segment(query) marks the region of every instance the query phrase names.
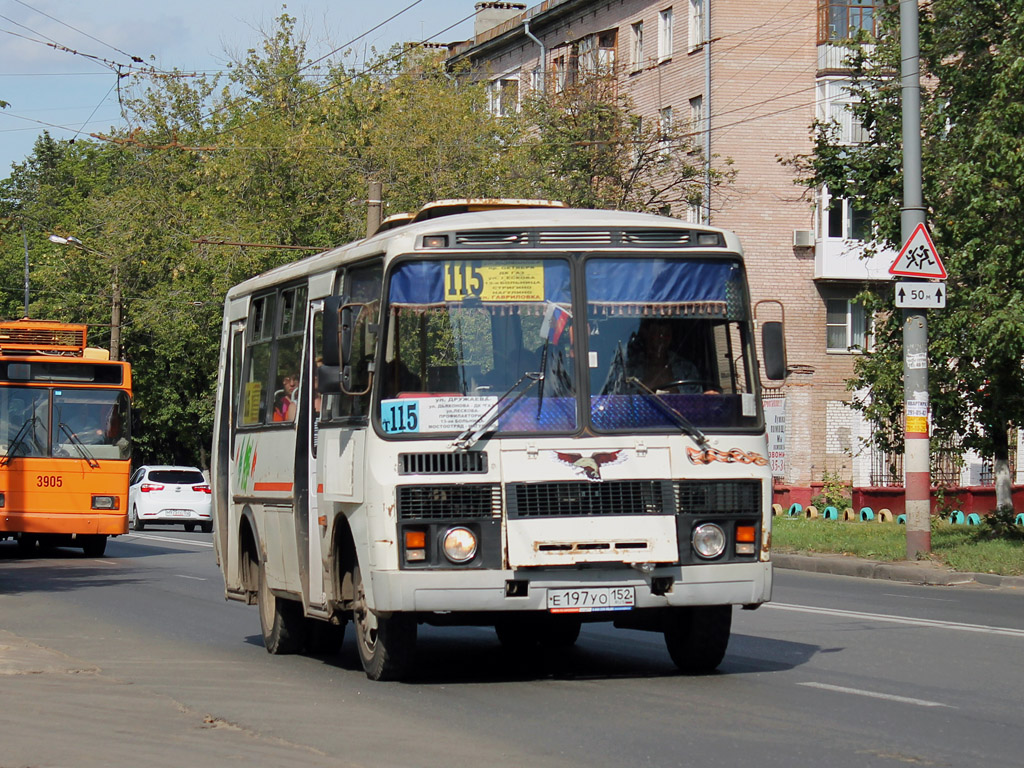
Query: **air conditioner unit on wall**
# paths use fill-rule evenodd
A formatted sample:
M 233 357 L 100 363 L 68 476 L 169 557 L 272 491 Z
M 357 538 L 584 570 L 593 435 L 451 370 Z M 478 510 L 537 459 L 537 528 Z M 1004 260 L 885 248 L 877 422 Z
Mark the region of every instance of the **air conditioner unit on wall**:
M 815 245 L 814 232 L 811 230 L 804 230 L 798 229 L 793 231 L 793 247 L 810 247 Z

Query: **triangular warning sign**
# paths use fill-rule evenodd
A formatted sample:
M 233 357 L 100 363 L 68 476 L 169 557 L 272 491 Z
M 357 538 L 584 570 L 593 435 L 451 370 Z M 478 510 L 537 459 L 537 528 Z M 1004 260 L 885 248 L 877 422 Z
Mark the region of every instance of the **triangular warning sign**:
M 915 229 L 889 270 L 890 274 L 903 276 L 923 278 L 938 278 L 943 279 L 947 277 L 946 270 L 930 237 L 924 224 L 920 223 Z

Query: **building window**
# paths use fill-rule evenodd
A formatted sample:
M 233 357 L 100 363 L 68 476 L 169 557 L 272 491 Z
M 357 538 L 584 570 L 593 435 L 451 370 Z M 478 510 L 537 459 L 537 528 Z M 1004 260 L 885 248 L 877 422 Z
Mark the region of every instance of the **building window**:
M 565 88 L 567 84 L 567 73 L 566 60 L 565 56 L 557 56 L 552 63 L 552 68 L 554 83 L 554 93 L 561 93 Z
M 659 110 L 659 149 L 662 154 L 668 154 L 671 149 L 671 142 L 673 123 L 673 111 L 670 105 Z
M 643 69 L 644 61 L 643 32 L 643 22 L 639 21 L 631 25 L 631 38 L 630 59 L 631 71 L 635 72 Z
M 862 31 L 873 35 L 877 35 L 877 17 L 874 9 L 882 6 L 882 0 L 818 0 L 818 43 L 822 44 L 827 42 L 852 38 Z
M 492 113 L 499 116 L 509 116 L 515 114 L 519 109 L 519 76 L 512 76 L 497 79 L 490 82 L 489 87 L 490 104 Z
M 705 0 L 690 0 L 689 5 L 689 50 L 694 50 L 701 46 L 705 41 L 704 34 L 704 28 Z
M 851 90 L 851 81 L 840 78 L 828 78 L 817 81 L 816 111 L 818 120 L 823 123 L 835 126 L 840 144 L 851 146 L 866 142 L 869 137 L 859 117 L 853 112 L 852 106 L 860 100 Z
M 673 9 L 670 7 L 660 12 L 658 19 L 659 24 L 658 49 L 658 61 L 661 62 L 671 59 L 673 52 Z
M 865 242 L 873 240 L 873 223 L 870 211 L 858 205 L 858 201 L 847 198 L 828 197 L 828 204 L 826 224 L 826 237 L 830 238 Z
M 698 146 L 700 142 L 700 135 L 704 129 L 703 101 L 702 96 L 697 96 L 689 100 L 689 108 L 690 112 L 689 117 L 690 122 L 689 129 L 692 135 L 693 143 Z
M 591 75 L 610 74 L 614 72 L 616 39 L 616 30 L 607 30 L 601 32 L 585 36 L 574 43 L 573 48 L 577 62 L 576 67 L 581 78 L 585 78 Z
M 828 352 L 846 352 L 866 349 L 869 341 L 869 332 L 867 314 L 862 304 L 851 298 L 828 298 L 826 302 L 826 347 Z

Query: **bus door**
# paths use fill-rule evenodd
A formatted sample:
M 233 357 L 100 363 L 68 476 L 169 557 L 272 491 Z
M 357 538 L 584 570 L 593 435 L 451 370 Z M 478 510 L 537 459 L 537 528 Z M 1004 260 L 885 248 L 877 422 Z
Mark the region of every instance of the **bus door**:
M 306 345 L 305 369 L 303 373 L 301 402 L 310 404 L 300 416 L 305 422 L 307 438 L 305 442 L 307 483 L 306 492 L 308 543 L 308 601 L 312 606 L 326 607 L 326 593 L 324 587 L 325 565 L 325 553 L 329 551 L 328 543 L 324 540 L 328 533 L 326 511 L 321 511 L 320 496 L 323 492 L 323 482 L 319 479 L 317 458 L 321 409 L 322 404 L 318 386 L 318 370 L 320 361 L 316 353 L 321 347 L 323 328 L 322 318 L 323 301 L 312 301 L 309 308 L 311 320 Z

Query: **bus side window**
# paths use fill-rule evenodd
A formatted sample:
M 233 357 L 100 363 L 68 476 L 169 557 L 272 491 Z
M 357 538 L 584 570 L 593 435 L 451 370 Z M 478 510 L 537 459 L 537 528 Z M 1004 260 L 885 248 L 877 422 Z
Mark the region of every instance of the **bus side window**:
M 266 389 L 270 371 L 275 295 L 270 295 L 254 298 L 247 327 L 248 332 L 245 368 L 242 385 L 239 389 L 238 411 L 239 415 L 237 422 L 241 426 L 252 426 L 265 422 L 267 415 L 267 396 Z

